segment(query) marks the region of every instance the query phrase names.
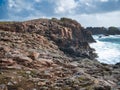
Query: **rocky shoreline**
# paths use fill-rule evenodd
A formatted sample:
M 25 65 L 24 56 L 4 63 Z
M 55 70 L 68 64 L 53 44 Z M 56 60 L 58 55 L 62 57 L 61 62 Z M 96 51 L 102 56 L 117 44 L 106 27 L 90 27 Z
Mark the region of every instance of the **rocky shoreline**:
M 92 32 L 93 35 L 97 35 L 102 34 L 106 36 L 113 35 L 120 35 L 120 31 L 119 27 L 116 27 L 112 26 L 107 28 L 103 27 L 88 27 L 85 29 L 91 32 Z
M 96 55 L 93 50 L 89 45 L 89 43 L 95 42 L 95 41 L 92 37 L 90 32 L 86 31 L 79 23 L 74 20 L 63 18 L 60 21 L 54 18 L 49 20 L 47 19 L 40 19 L 22 22 L 1 22 L 0 25 L 0 81 L 0 90 L 114 90 L 119 90 L 120 88 L 120 64 L 112 65 L 103 64 L 99 62 L 95 59 Z

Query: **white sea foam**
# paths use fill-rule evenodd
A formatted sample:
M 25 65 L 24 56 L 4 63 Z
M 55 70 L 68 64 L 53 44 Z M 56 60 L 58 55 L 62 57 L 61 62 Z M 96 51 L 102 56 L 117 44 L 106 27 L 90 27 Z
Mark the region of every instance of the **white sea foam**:
M 98 36 L 94 36 L 95 40 L 96 38 L 97 43 L 90 44 L 91 47 L 95 48 L 97 55 L 98 53 L 98 58 L 97 58 L 100 62 L 110 64 L 114 64 L 118 62 L 120 62 L 120 42 L 116 43 L 111 42 L 107 42 L 99 40 Z M 119 38 L 120 40 L 120 36 L 112 36 L 108 37 L 102 37 L 105 38 Z

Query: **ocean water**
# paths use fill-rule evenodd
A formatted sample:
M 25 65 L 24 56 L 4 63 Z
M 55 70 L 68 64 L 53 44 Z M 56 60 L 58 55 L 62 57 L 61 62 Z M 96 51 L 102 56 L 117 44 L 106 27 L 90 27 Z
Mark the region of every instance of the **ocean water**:
M 95 49 L 97 54 L 98 54 L 98 59 L 97 57 L 98 61 L 99 61 L 103 63 L 112 64 L 114 64 L 120 62 L 120 35 L 113 35 L 107 36 L 103 36 L 100 38 L 99 39 L 100 34 L 99 36 L 95 35 L 93 36 L 94 38 L 97 42 L 98 43 L 93 43 L 89 45 Z

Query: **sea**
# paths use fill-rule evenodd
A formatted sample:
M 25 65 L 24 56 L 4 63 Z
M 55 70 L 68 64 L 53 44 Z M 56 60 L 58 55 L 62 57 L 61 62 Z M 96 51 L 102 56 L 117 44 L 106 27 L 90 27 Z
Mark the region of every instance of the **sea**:
M 93 35 L 93 37 L 96 41 L 96 43 L 94 43 L 90 44 L 91 47 L 95 49 L 98 56 L 97 60 L 101 62 L 102 63 L 111 64 L 115 64 L 119 62 L 120 62 L 120 35 L 111 35 L 107 36 L 101 35 Z

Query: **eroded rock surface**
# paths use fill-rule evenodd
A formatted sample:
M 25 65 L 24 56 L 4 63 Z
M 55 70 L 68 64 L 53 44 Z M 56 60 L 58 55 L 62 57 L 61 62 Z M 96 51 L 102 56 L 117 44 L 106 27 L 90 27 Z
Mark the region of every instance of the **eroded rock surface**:
M 24 33 L 30 33 L 37 34 L 41 35 L 51 41 L 55 42 L 56 44 L 59 48 L 61 50 L 67 54 L 71 56 L 78 56 L 83 57 L 94 58 L 95 56 L 92 49 L 89 47 L 88 43 L 95 42 L 95 41 L 92 37 L 90 32 L 84 29 L 77 21 L 70 19 L 66 18 L 62 18 L 59 20 L 58 20 L 54 18 L 52 19 L 38 19 L 29 21 L 21 22 L 11 22 L 7 23 L 7 22 L 2 24 L 1 22 L 0 26 L 0 30 L 1 29 L 5 31 L 11 31 L 17 33 L 15 32 Z M 5 37 L 1 39 L 3 39 L 7 41 L 9 41 L 9 38 L 7 37 Z M 20 40 L 17 40 L 17 42 L 21 43 Z M 36 38 L 38 37 L 35 34 Z
M 94 59 L 95 55 L 89 45 L 88 42 L 94 42 L 93 38 L 91 36 L 90 32 L 85 31 L 84 28 L 82 28 L 80 24 L 75 21 L 70 19 L 62 18 L 61 20 L 53 19 L 47 20 L 49 19 L 42 19 L 34 20 L 23 22 L 9 22 L 0 24 L 0 90 L 113 90 L 111 89 L 119 90 L 120 80 L 120 72 L 119 63 L 115 65 L 111 65 L 103 64 L 99 63 L 98 61 Z

